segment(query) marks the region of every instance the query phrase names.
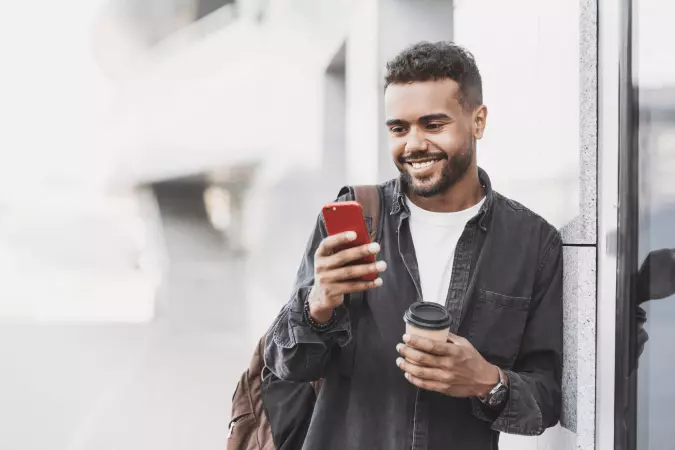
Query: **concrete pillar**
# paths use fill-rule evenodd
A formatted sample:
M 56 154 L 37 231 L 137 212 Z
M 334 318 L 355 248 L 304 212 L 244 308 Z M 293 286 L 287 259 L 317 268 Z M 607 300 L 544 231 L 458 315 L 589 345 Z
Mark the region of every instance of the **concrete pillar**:
M 346 82 L 346 43 L 343 44 L 332 59 L 324 74 L 323 87 L 324 91 L 323 106 L 323 112 L 322 173 L 324 182 L 335 189 L 347 183 L 347 159 L 346 148 L 347 142 L 346 121 L 347 117 Z
M 346 100 L 347 144 L 346 148 L 347 164 L 347 182 L 351 184 L 374 183 L 378 181 L 378 134 L 379 104 L 380 100 L 378 79 L 379 75 L 378 46 L 378 0 L 364 0 L 356 6 L 346 46 Z

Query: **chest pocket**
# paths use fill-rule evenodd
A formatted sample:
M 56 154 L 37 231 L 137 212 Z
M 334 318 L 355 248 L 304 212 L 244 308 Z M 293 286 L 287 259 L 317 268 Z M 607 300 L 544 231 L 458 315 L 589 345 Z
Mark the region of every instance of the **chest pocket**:
M 474 309 L 468 334 L 468 339 L 485 358 L 490 362 L 506 369 L 511 368 L 518 354 L 528 316 L 530 298 L 508 296 L 485 290 L 480 290 Z

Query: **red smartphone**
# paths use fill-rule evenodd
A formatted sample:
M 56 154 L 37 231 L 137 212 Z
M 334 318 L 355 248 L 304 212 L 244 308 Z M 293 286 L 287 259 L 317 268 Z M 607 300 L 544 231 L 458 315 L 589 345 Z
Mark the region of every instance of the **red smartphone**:
M 371 242 L 361 206 L 359 202 L 352 201 L 343 202 L 329 203 L 322 208 L 322 212 L 326 229 L 329 235 L 334 235 L 350 231 L 356 232 L 357 237 L 355 240 L 336 249 L 338 251 L 368 244 Z M 369 255 L 359 260 L 355 261 L 351 265 L 375 263 L 376 259 L 374 255 Z M 373 281 L 378 278 L 378 273 L 371 273 L 359 278 L 364 281 Z

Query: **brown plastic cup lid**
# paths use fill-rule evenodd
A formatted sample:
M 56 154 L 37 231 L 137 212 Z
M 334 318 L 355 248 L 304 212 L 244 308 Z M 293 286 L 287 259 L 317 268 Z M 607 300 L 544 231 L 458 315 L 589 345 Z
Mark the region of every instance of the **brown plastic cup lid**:
M 408 323 L 419 328 L 431 330 L 440 330 L 449 328 L 451 320 L 448 312 L 446 308 L 440 304 L 429 302 L 416 302 L 409 307 L 404 316 L 404 320 Z

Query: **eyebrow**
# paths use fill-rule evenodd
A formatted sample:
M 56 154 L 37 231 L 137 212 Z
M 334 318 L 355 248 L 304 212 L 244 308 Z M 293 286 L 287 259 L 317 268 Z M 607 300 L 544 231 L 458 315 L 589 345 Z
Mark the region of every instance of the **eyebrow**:
M 451 117 L 446 114 L 442 113 L 437 113 L 435 114 L 430 114 L 419 117 L 417 121 L 420 123 L 428 123 L 437 120 L 451 120 Z M 400 126 L 410 124 L 406 121 L 401 119 L 391 119 L 386 121 L 386 125 L 390 127 L 393 126 Z

